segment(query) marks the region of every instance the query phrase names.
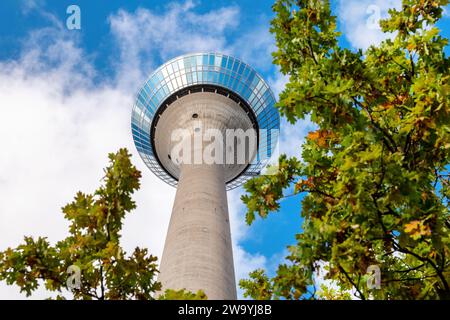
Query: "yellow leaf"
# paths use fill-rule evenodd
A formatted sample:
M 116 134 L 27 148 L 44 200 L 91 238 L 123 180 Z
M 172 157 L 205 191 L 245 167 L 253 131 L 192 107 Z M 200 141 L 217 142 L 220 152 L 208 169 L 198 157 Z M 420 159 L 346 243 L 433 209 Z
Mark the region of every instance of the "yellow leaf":
M 421 221 L 416 220 L 414 221 L 413 221 L 405 225 L 405 232 L 408 233 L 412 233 L 414 230 L 418 229 L 420 222 Z
M 417 239 L 421 236 L 430 236 L 431 234 L 431 230 L 429 226 L 423 224 L 423 221 L 415 220 L 405 225 L 405 232 L 415 239 Z
M 336 136 L 332 131 L 326 130 L 316 130 L 318 131 L 309 132 L 307 138 L 312 141 L 316 142 L 318 146 L 322 147 L 326 147 L 328 145 L 328 141 L 332 139 L 336 138 Z

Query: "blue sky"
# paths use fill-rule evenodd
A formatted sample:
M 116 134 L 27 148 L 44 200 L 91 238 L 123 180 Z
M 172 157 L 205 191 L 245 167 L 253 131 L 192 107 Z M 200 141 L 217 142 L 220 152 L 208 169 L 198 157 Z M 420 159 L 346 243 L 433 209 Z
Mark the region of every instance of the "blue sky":
M 48 236 L 52 242 L 64 237 L 66 224 L 60 213 L 60 207 L 71 199 L 77 190 L 92 191 L 98 184 L 108 153 L 124 146 L 132 150 L 134 162 L 143 173 L 142 187 L 136 196 L 138 208 L 125 222 L 123 241 L 125 248 L 129 250 L 137 245 L 147 247 L 157 255 L 161 253 L 175 190 L 154 177 L 141 161 L 133 145 L 129 127 L 131 108 L 136 91 L 153 69 L 166 60 L 187 52 L 220 51 L 237 56 L 255 67 L 266 79 L 278 95 L 286 80 L 271 63 L 271 53 L 274 49 L 274 40 L 268 31 L 273 0 L 205 1 L 108 0 L 2 0 L 0 4 L 0 133 L 2 149 L 7 151 L 0 155 L 0 192 L 8 201 L 0 201 L 0 249 L 18 244 L 24 234 Z M 300 231 L 300 195 L 284 200 L 280 211 L 264 220 L 259 219 L 249 228 L 244 223 L 245 209 L 239 199 L 242 188 L 229 193 L 236 272 L 239 280 L 255 268 L 262 267 L 273 273 L 276 265 L 283 260 L 287 245 L 294 243 L 296 233 Z M 367 28 L 368 8 L 373 5 L 384 16 L 388 7 L 398 7 L 399 0 L 337 0 L 332 2 L 342 32 L 341 45 L 353 48 L 365 48 L 386 38 L 379 30 Z M 292 127 L 283 121 L 280 151 L 299 156 L 301 142 L 313 125 L 306 119 Z M 65 27 L 67 6 L 77 4 L 81 10 L 81 30 L 69 30 Z M 0 284 L 0 298 L 18 297 L 17 290 Z M 450 37 L 450 20 L 447 14 L 439 24 L 445 37 Z M 47 293 L 41 292 L 34 297 L 44 297 Z

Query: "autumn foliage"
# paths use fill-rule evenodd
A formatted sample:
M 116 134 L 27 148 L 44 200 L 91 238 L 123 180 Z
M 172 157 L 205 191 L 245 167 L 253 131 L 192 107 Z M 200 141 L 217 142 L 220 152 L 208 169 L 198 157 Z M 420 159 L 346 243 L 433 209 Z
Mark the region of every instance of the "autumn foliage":
M 278 47 L 273 60 L 290 79 L 278 102 L 279 111 L 292 124 L 308 116 L 319 130 L 309 133 L 302 147 L 302 161 L 281 155 L 277 175 L 254 178 L 245 185 L 248 194 L 242 197 L 248 208 L 247 222 L 251 223 L 257 215 L 264 217 L 279 207 L 279 201 L 292 192 L 304 195 L 301 201 L 302 231 L 297 236 L 297 242 L 289 247 L 288 264 L 280 265 L 275 277 L 270 278 L 261 270 L 254 271 L 248 279 L 240 282 L 247 295 L 256 299 L 315 299 L 319 298 L 334 299 L 450 299 L 450 218 L 449 214 L 450 182 L 449 178 L 450 152 L 450 60 L 443 52 L 449 41 L 441 37 L 436 24 L 449 0 L 403 0 L 402 10 L 390 10 L 390 18 L 381 21 L 382 30 L 393 34 L 392 38 L 363 52 L 341 47 L 338 43 L 339 33 L 336 29 L 336 17 L 332 15 L 328 1 L 300 0 L 277 0 L 273 7 L 276 16 L 271 25 Z M 373 264 L 381 269 L 381 288 L 369 288 L 367 268 Z M 316 279 L 318 269 L 331 284 L 318 287 Z

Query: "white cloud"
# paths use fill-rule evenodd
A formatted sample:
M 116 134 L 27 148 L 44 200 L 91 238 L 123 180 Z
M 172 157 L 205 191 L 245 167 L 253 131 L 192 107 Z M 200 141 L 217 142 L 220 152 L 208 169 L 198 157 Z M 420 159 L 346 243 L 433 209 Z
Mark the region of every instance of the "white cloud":
M 284 75 L 277 71 L 274 77 L 269 77 L 268 81 L 270 86 L 276 97 L 280 96 L 279 95 L 284 89 L 286 85 L 289 81 L 289 77 L 288 75 Z
M 274 37 L 268 30 L 269 20 L 261 18 L 262 24 L 261 26 L 256 26 L 253 30 L 244 33 L 238 38 L 229 47 L 225 48 L 225 52 L 229 52 L 236 55 L 242 60 L 261 71 L 270 71 L 272 68 L 272 54 L 276 49 Z
M 260 268 L 267 268 L 268 266 L 266 257 L 259 253 L 250 253 L 244 250 L 244 249 L 240 243 L 248 237 L 250 227 L 245 222 L 245 206 L 240 198 L 243 192 L 242 188 L 237 188 L 227 193 L 230 218 L 230 222 L 233 245 L 233 253 L 235 268 L 236 284 L 238 285 L 240 279 L 247 278 L 249 273 L 254 270 Z M 243 290 L 238 286 L 237 290 L 239 298 L 243 298 L 242 294 Z
M 31 11 L 38 9 L 42 4 L 42 0 L 23 0 L 20 4 L 22 13 L 24 14 L 28 14 Z
M 392 36 L 392 34 L 386 34 L 381 31 L 378 26 L 378 22 L 380 18 L 383 19 L 388 17 L 388 9 L 391 8 L 401 9 L 401 0 L 339 0 L 338 5 L 338 10 L 337 14 L 341 24 L 341 28 L 345 36 L 354 48 L 361 48 L 365 50 L 371 45 L 375 45 Z
M 153 70 L 158 59 L 167 60 L 181 54 L 189 52 L 216 51 L 224 51 L 227 44 L 226 37 L 226 32 L 235 28 L 239 22 L 239 8 L 235 6 L 222 7 L 217 10 L 201 14 L 194 12 L 195 4 L 191 1 L 187 1 L 183 4 L 169 4 L 166 11 L 162 14 L 158 14 L 148 9 L 140 8 L 133 13 L 122 10 L 109 17 L 112 34 L 116 39 L 121 55 L 118 65 L 118 81 L 127 88 L 135 88 L 137 83 L 141 83 L 147 74 L 142 74 L 142 70 Z
M 0 248 L 18 245 L 24 235 L 47 236 L 52 243 L 66 236 L 67 226 L 60 209 L 66 203 L 71 200 L 77 190 L 92 192 L 99 185 L 103 168 L 107 162 L 107 153 L 124 146 L 133 152 L 133 161 L 143 173 L 142 187 L 135 197 L 139 208 L 126 219 L 123 235 L 123 245 L 130 252 L 136 245 L 147 247 L 154 253 L 160 255 L 173 199 L 174 190 L 157 179 L 144 165 L 135 151 L 130 135 L 129 120 L 133 96 L 114 87 L 106 86 L 93 87 L 89 81 L 93 69 L 75 42 L 66 38 L 63 30 L 47 30 L 56 39 L 47 43 L 40 40 L 45 32 L 33 33 L 21 58 L 17 61 L 2 64 L 0 75 L 0 135 L 3 154 L 0 158 L 0 192 L 4 201 L 0 202 Z M 15 288 L 7 288 L 1 283 L 0 296 L 4 298 L 20 297 Z M 47 295 L 41 291 L 36 297 L 42 298 Z M 158 202 L 158 210 L 153 209 Z
M 443 8 L 443 12 L 442 14 L 443 18 L 449 18 L 450 16 L 450 5 L 447 6 Z

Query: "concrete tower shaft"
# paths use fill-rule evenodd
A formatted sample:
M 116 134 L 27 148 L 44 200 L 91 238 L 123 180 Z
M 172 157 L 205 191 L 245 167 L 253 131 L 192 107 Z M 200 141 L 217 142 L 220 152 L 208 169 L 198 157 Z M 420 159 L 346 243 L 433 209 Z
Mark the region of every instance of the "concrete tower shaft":
M 161 262 L 159 280 L 164 288 L 179 289 L 185 288 L 194 292 L 200 289 L 204 290 L 209 299 L 236 299 L 236 289 L 229 218 L 224 178 L 224 167 L 220 165 L 183 165 L 181 171 L 179 182 Z
M 191 291 L 204 290 L 209 299 L 236 299 L 236 290 L 226 189 L 226 182 L 239 175 L 248 164 L 224 163 L 204 163 L 205 159 L 200 159 L 201 163 L 175 161 L 174 156 L 169 156 L 177 141 L 171 141 L 172 133 L 180 129 L 186 130 L 190 146 L 187 150 L 192 154 L 189 159 L 194 160 L 196 153 L 202 156 L 210 140 L 199 144 L 194 144 L 194 136 L 203 134 L 212 129 L 217 129 L 222 135 L 223 141 L 219 144 L 224 150 L 217 150 L 225 155 L 227 130 L 234 129 L 248 130 L 253 128 L 252 122 L 244 108 L 225 96 L 213 93 L 199 92 L 182 97 L 167 107 L 158 120 L 155 131 L 156 151 L 162 164 L 179 182 L 161 262 L 159 280 L 164 288 L 177 289 L 185 288 Z

